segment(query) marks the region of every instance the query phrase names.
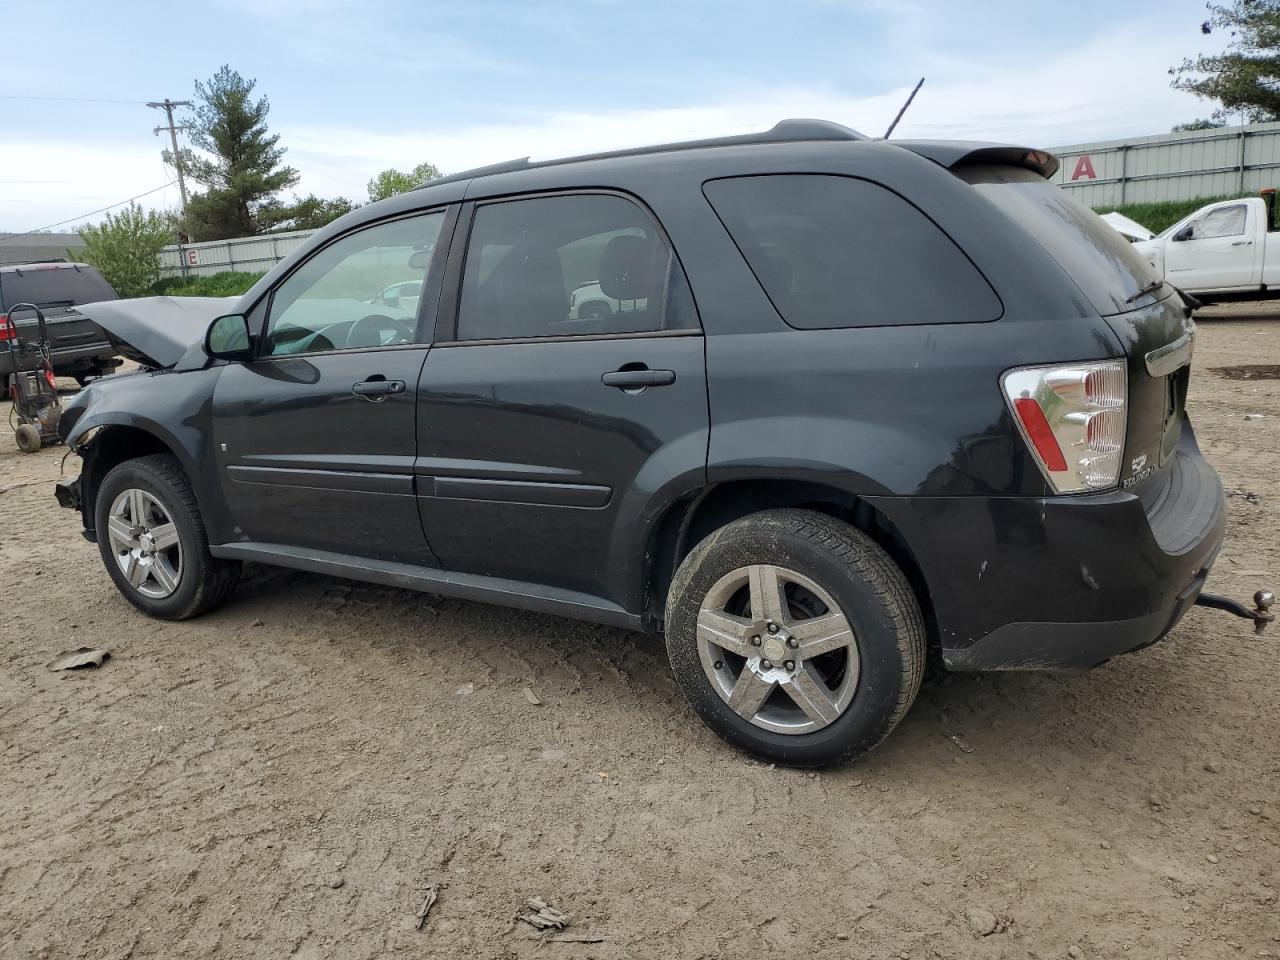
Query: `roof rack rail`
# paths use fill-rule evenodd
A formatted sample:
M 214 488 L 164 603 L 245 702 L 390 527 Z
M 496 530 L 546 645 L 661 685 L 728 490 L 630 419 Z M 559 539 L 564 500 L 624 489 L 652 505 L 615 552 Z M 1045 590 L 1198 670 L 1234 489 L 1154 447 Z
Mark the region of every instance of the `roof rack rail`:
M 622 149 L 535 162 L 525 157 L 463 171 L 429 181 L 416 189 L 492 175 L 577 162 L 726 146 L 811 141 L 870 141 L 868 137 L 848 127 L 829 121 L 814 119 L 783 119 L 767 131 L 706 139 L 682 141 Z
M 49 257 L 47 258 L 17 260 L 6 260 L 0 261 L 0 265 L 5 267 L 27 265 L 50 263 L 70 263 L 67 257 Z

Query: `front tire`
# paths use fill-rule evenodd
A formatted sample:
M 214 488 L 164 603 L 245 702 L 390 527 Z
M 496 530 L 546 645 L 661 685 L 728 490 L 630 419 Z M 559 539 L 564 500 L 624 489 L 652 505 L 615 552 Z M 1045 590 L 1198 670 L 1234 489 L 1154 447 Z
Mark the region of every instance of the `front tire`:
M 798 767 L 826 766 L 859 756 L 876 746 L 904 716 L 918 693 L 926 659 L 925 629 L 918 603 L 902 571 L 874 541 L 850 525 L 817 512 L 787 508 L 750 515 L 713 532 L 690 552 L 675 574 L 666 606 L 666 644 L 676 680 L 693 708 L 714 732 L 731 744 L 766 760 Z
M 216 608 L 229 597 L 239 578 L 240 562 L 217 559 L 210 554 L 207 536 L 192 489 L 176 458 L 168 454 L 155 454 L 123 462 L 108 472 L 98 489 L 95 504 L 95 528 L 101 556 L 111 578 L 128 601 L 148 615 L 165 620 L 184 620 Z

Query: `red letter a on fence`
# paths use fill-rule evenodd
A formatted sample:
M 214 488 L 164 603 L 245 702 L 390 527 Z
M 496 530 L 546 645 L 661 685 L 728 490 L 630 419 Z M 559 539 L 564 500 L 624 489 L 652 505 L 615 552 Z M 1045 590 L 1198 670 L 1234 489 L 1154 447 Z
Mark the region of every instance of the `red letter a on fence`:
M 1082 177 L 1092 180 L 1097 178 L 1091 159 L 1090 155 L 1082 155 L 1078 157 L 1071 179 L 1072 183 Z

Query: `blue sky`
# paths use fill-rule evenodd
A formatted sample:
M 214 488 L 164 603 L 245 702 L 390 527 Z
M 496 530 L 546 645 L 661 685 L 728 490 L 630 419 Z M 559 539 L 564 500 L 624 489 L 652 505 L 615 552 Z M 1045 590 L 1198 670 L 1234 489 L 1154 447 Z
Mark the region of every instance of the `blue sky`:
M 808 0 L 716 2 L 649 0 L 446 0 L 203 0 L 199 3 L 2 0 L 9 50 L 37 50 L 35 61 L 9 60 L 0 78 L 0 230 L 32 230 L 158 187 L 170 180 L 151 129 L 163 119 L 145 100 L 190 98 L 194 79 L 210 77 L 224 62 L 254 79 L 272 103 L 270 122 L 302 176 L 300 191 L 365 199 L 365 182 L 379 169 L 431 160 L 447 172 L 522 155 L 553 156 L 669 139 L 763 128 L 786 116 L 819 116 L 880 135 L 918 77 L 929 79 L 896 135 L 1004 139 L 1045 146 L 1160 132 L 1213 108 L 1168 88 L 1167 68 L 1186 55 L 1218 48 L 1222 40 L 1198 33 L 1206 14 L 1201 0 L 1006 2 L 933 2 L 929 0 Z M 148 206 L 177 206 L 176 186 L 145 197 Z

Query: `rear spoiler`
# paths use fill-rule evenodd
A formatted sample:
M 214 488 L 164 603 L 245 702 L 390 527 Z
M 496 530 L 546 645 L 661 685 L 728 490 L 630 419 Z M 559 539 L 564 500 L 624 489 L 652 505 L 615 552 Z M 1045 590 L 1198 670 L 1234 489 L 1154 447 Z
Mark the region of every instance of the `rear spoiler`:
M 1020 166 L 1031 170 L 1048 179 L 1060 168 L 1059 160 L 1047 151 L 1011 145 L 979 142 L 916 140 L 896 140 L 888 142 L 895 146 L 906 149 L 950 169 L 957 166 L 973 164 L 1002 164 Z

